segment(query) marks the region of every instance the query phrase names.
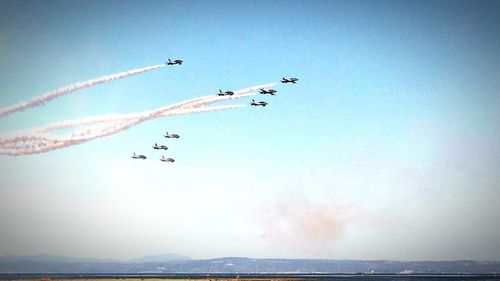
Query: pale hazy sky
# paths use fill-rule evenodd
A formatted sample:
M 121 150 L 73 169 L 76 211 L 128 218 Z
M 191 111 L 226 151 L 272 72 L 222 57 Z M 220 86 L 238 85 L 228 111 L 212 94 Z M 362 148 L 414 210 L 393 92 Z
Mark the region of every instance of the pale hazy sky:
M 116 135 L 59 150 L 31 156 L 0 156 L 0 254 L 52 254 L 127 259 L 150 254 L 175 253 L 200 258 L 227 256 L 313 258 L 430 260 L 451 259 L 500 260 L 500 140 L 500 1 L 289 1 L 0 1 L 0 107 L 8 106 L 69 84 L 135 68 L 162 63 L 168 58 L 182 58 L 185 63 L 82 90 L 32 109 L 0 118 L 0 134 L 73 118 L 148 110 L 196 97 L 278 81 L 283 75 L 300 77 L 298 85 L 277 85 L 278 95 L 256 97 L 270 103 L 266 108 L 251 107 L 153 120 Z M 164 156 L 176 158 L 176 163 L 160 163 L 161 153 L 150 148 L 154 142 L 170 146 Z M 167 131 L 181 134 L 180 140 L 166 140 L 161 136 Z M 147 154 L 148 159 L 140 162 L 129 157 L 132 152 Z

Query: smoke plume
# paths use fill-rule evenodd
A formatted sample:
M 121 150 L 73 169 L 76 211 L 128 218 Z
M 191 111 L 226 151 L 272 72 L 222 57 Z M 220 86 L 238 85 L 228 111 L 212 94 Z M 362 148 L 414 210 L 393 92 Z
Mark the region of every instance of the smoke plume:
M 353 216 L 352 211 L 349 207 L 336 204 L 313 203 L 303 198 L 295 197 L 284 197 L 274 202 L 274 204 L 266 207 L 261 210 L 258 217 L 259 223 L 264 231 L 264 237 L 268 239 L 273 243 L 281 244 L 287 248 L 291 247 L 299 251 L 306 251 L 315 255 L 319 255 L 335 242 L 345 231 Z

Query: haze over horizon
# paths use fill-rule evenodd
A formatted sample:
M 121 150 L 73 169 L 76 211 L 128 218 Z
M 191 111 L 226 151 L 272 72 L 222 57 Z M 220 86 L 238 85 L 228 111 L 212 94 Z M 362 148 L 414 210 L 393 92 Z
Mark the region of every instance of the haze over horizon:
M 68 256 L 126 260 L 158 253 L 174 253 L 200 259 L 219 257 L 356 259 L 370 260 L 500 260 L 500 141 L 500 2 L 494 1 L 240 1 L 0 1 L 0 68 L 1 110 L 74 83 L 145 67 L 155 70 L 85 88 L 31 108 L 0 117 L 0 139 L 16 131 L 79 118 L 144 112 L 223 91 L 234 91 L 268 83 L 276 83 L 277 96 L 261 95 L 223 102 L 219 105 L 245 104 L 231 109 L 152 119 L 133 127 L 128 123 L 115 123 L 116 134 L 34 155 L 12 156 L 0 155 L 0 255 L 36 255 L 42 253 Z M 184 59 L 183 65 L 155 67 L 169 59 Z M 279 84 L 283 76 L 300 78 L 297 84 Z M 249 106 L 251 98 L 268 102 L 266 107 Z M 164 139 L 165 132 L 181 134 L 179 139 Z M 176 158 L 174 163 L 159 162 L 161 155 Z M 147 155 L 147 160 L 131 159 L 133 152 Z M 170 148 L 161 152 L 153 149 L 154 142 Z

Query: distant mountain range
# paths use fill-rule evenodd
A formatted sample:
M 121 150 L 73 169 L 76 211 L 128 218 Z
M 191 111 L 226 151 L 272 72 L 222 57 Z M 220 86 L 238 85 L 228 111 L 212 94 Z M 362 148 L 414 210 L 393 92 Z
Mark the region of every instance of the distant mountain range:
M 81 258 L 41 254 L 34 256 L 0 256 L 0 273 L 133 273 L 387 273 L 416 274 L 485 274 L 500 273 L 500 261 L 474 261 L 470 260 L 456 261 L 410 261 L 406 262 L 398 261 L 374 260 L 370 261 L 360 260 L 295 259 L 257 259 L 237 257 L 232 257 L 198 260 L 194 260 L 188 257 L 174 254 L 147 256 L 141 258 L 124 261 L 107 259 Z
M 38 254 L 40 255 L 8 255 L 0 256 L 0 264 L 4 263 L 21 262 L 47 262 L 70 263 L 134 263 L 157 262 L 163 262 L 177 260 L 189 260 L 193 258 L 185 256 L 169 253 L 170 254 L 154 255 L 150 255 L 139 258 L 128 260 L 107 259 L 91 258 L 85 258 L 73 257 L 58 255 Z
M 190 260 L 193 258 L 186 256 L 185 256 L 169 253 L 170 254 L 156 255 L 150 255 L 135 259 L 133 259 L 126 262 L 130 262 L 135 263 L 156 262 L 162 262 L 175 261 Z

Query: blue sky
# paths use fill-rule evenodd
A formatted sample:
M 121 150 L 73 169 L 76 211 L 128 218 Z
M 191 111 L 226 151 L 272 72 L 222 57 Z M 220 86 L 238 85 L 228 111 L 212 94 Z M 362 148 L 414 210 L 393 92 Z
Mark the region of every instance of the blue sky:
M 0 118 L 1 133 L 67 119 L 108 114 L 138 112 L 200 96 L 278 81 L 283 75 L 300 77 L 298 85 L 277 85 L 278 96 L 257 98 L 270 102 L 268 108 L 245 108 L 153 120 L 110 137 L 38 155 L 14 157 L 1 156 L 0 225 L 6 230 L 0 241 L 0 254 L 29 254 L 46 253 L 126 259 L 149 254 L 173 252 L 198 258 L 225 256 L 378 259 L 500 259 L 500 227 L 497 223 L 500 174 L 500 90 L 500 35 L 499 4 L 493 1 L 153 1 L 1 1 L 0 6 L 0 35 L 3 43 L 0 58 L 1 108 L 69 84 L 181 57 L 186 64 L 166 68 L 82 90 L 39 107 Z M 174 165 L 165 165 L 156 159 L 162 154 L 151 149 L 154 142 L 170 145 L 167 155 L 176 158 Z M 161 135 L 167 130 L 182 135 L 179 140 L 164 140 Z M 134 161 L 128 156 L 134 151 L 148 155 L 147 161 Z

